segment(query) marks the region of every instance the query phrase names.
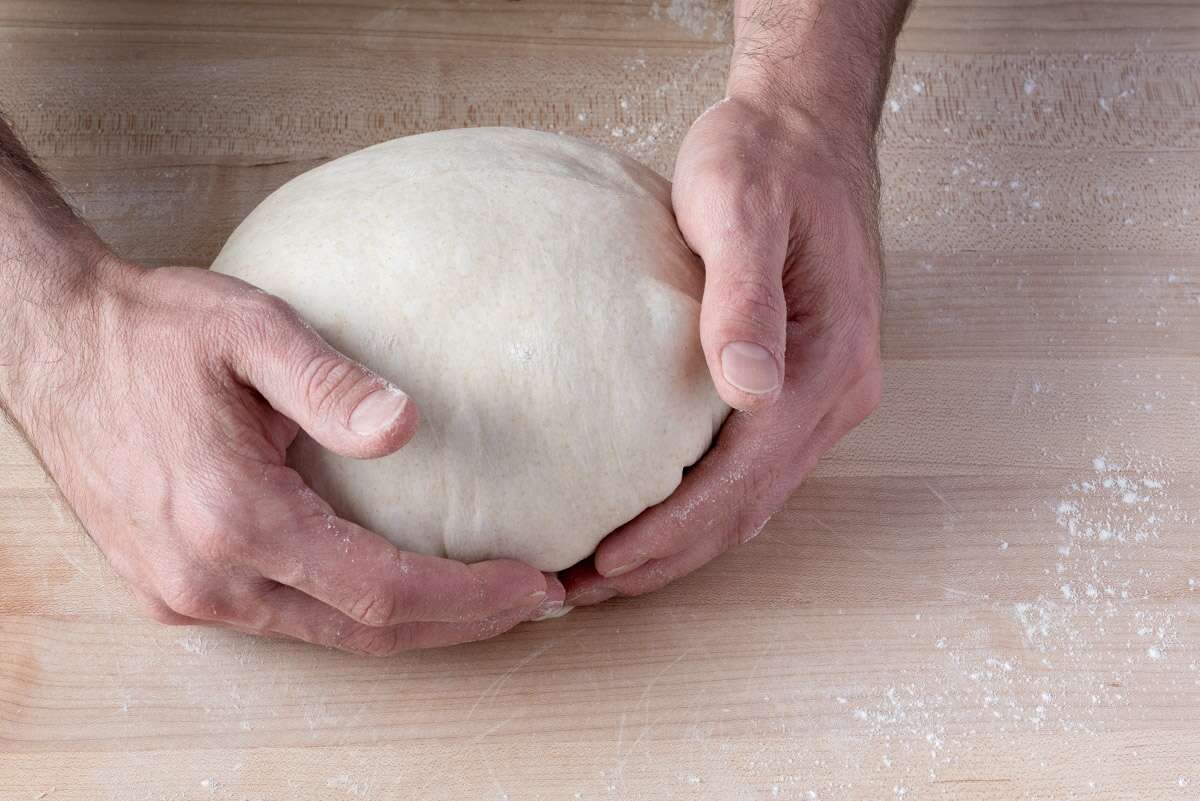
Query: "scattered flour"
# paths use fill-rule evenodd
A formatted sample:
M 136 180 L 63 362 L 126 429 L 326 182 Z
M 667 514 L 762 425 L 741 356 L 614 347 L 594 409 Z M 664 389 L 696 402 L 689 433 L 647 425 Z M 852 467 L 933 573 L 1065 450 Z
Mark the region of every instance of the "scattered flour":
M 664 16 L 693 35 L 721 42 L 730 36 L 732 29 L 732 14 L 728 4 L 715 4 L 706 0 L 669 0 L 664 7 L 660 0 L 654 0 L 650 9 L 651 15 L 656 19 L 660 19 Z
M 206 636 L 202 633 L 198 631 L 191 631 L 184 637 L 180 638 L 176 641 L 186 652 L 199 656 L 206 656 L 209 652 L 209 642 Z
M 982 714 L 993 717 L 1000 734 L 1051 731 L 1087 738 L 1105 735 L 1118 710 L 1137 710 L 1165 689 L 1150 682 L 1156 666 L 1184 653 L 1176 613 L 1153 600 L 1181 583 L 1194 592 L 1198 581 L 1156 576 L 1151 567 L 1166 527 L 1194 528 L 1198 520 L 1172 501 L 1170 471 L 1156 459 L 1099 454 L 1091 462 L 1089 470 L 1048 504 L 1046 513 L 1057 534 L 1027 547 L 1045 549 L 1045 589 L 1030 600 L 997 602 L 994 608 L 999 617 L 1009 616 L 1018 636 L 1018 648 L 1005 647 L 995 631 L 1000 624 L 978 627 L 954 636 L 932 635 L 929 665 L 894 672 L 891 685 L 866 690 L 856 697 L 838 696 L 837 702 L 879 749 L 879 758 L 912 797 L 923 797 L 919 787 L 953 771 L 967 755 L 977 762 L 976 743 L 961 721 Z
M 510 357 L 513 362 L 521 366 L 527 366 L 533 361 L 535 353 L 533 345 L 515 342 L 510 344 L 508 351 Z

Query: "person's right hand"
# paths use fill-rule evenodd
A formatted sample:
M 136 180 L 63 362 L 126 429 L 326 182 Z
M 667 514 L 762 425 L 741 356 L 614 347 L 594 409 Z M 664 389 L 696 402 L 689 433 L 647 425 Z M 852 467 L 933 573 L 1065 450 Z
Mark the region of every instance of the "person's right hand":
M 60 352 L 32 360 L 15 414 L 86 529 L 154 618 L 170 624 L 217 624 L 255 633 L 282 635 L 351 651 L 378 655 L 487 638 L 562 605 L 562 584 L 521 562 L 502 560 L 470 564 L 400 551 L 382 537 L 339 517 L 285 463 L 286 450 L 301 428 L 326 448 L 348 457 L 373 459 L 396 450 L 410 438 L 418 424 L 418 410 L 397 388 L 331 348 L 283 302 L 236 279 L 197 268 L 142 268 L 105 255 L 55 314 L 58 330 L 50 339 Z

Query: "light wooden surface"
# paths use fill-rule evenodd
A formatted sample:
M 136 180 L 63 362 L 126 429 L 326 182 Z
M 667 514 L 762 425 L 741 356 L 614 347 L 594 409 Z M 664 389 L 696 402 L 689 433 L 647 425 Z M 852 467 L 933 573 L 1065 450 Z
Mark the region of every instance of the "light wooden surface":
M 1200 797 L 1200 21 L 1199 2 L 928 0 L 908 24 L 883 121 L 884 225 L 888 259 L 885 405 L 831 455 L 758 540 L 660 593 L 525 627 L 489 643 L 380 661 L 207 630 L 163 628 L 132 615 L 132 604 L 13 430 L 0 426 L 0 799 L 723 799 L 1195 799 Z M 207 263 L 237 221 L 273 187 L 320 161 L 373 142 L 428 129 L 483 124 L 526 125 L 588 137 L 631 153 L 666 173 L 688 122 L 721 93 L 729 21 L 723 3 L 686 0 L 303 3 L 5 0 L 0 3 L 0 104 L 105 236 L 128 255 L 152 262 Z

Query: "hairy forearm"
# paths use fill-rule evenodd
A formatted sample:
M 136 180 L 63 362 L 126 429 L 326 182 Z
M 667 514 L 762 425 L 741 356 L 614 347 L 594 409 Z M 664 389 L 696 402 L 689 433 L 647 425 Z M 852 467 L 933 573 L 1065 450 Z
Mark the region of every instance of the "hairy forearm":
M 0 118 L 0 405 L 24 423 L 34 395 L 53 392 L 77 365 L 72 364 L 80 330 L 86 328 L 89 305 L 81 302 L 106 251 L 93 233 L 76 216 L 41 169 L 34 162 L 5 121 Z
M 858 133 L 873 139 L 893 60 L 894 44 L 912 0 L 735 0 L 735 48 L 728 81 L 728 95 L 754 98 L 773 106 L 792 107 L 830 118 L 844 137 Z

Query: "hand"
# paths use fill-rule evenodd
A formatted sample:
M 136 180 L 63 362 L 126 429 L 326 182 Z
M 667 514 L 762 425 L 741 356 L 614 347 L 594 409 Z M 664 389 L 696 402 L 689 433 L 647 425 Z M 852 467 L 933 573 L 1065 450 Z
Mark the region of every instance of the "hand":
M 60 316 L 56 340 L 65 355 L 38 359 L 13 410 L 87 530 L 153 617 L 169 624 L 218 624 L 253 633 L 282 635 L 345 650 L 378 655 L 487 638 L 560 605 L 564 592 L 558 581 L 521 562 L 502 560 L 471 564 L 403 552 L 381 537 L 339 517 L 285 463 L 285 452 L 301 428 L 327 448 L 351 458 L 376 458 L 403 446 L 419 424 L 416 406 L 383 379 L 332 349 L 284 303 L 235 279 L 196 268 L 144 269 L 104 256 Z
M 564 574 L 568 606 L 595 603 L 617 595 L 635 595 L 658 589 L 757 534 L 829 448 L 873 411 L 880 399 L 882 376 L 879 345 L 881 306 L 881 261 L 877 220 L 877 173 L 873 144 L 832 129 L 804 113 L 728 98 L 699 117 L 685 138 L 676 162 L 673 204 L 684 237 L 705 263 L 706 277 L 700 320 L 701 343 L 717 392 L 734 408 L 708 454 L 687 472 L 674 494 L 610 535 L 598 547 L 592 564 L 580 564 Z

